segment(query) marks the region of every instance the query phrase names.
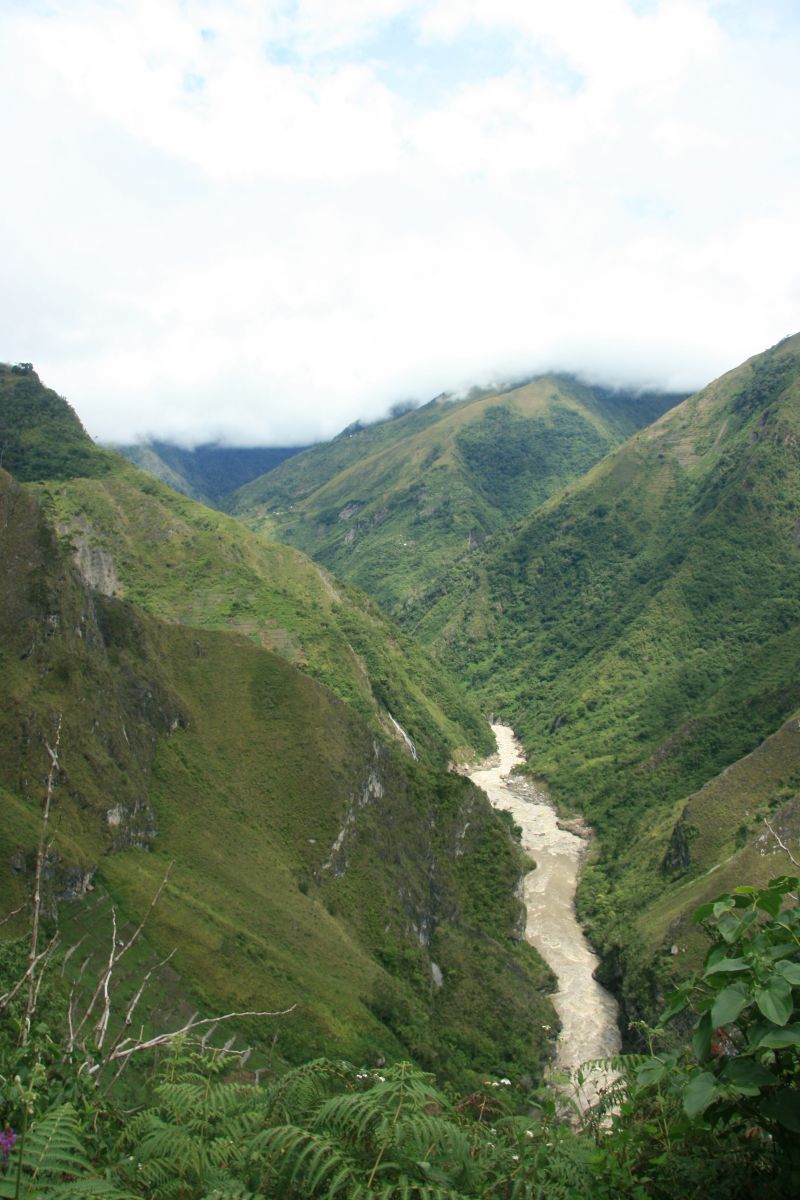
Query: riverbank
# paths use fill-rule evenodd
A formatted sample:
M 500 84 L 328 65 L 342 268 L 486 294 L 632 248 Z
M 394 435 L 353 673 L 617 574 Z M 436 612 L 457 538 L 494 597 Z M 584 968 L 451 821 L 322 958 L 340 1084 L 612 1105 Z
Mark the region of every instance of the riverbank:
M 525 936 L 552 968 L 558 980 L 558 990 L 552 998 L 562 1026 L 558 1041 L 556 1067 L 573 1075 L 586 1062 L 618 1053 L 621 1046 L 615 999 L 593 978 L 599 964 L 575 916 L 574 899 L 581 863 L 587 850 L 586 830 L 579 823 L 560 821 L 546 795 L 528 782 L 509 780 L 510 771 L 525 760 L 509 726 L 492 725 L 499 752 L 470 772 L 470 779 L 487 794 L 493 806 L 508 811 L 522 831 L 522 844 L 537 866 L 523 878 L 523 896 L 527 912 Z M 578 1097 L 582 1107 L 592 1102 L 598 1089 L 609 1081 L 605 1073 L 591 1072 Z

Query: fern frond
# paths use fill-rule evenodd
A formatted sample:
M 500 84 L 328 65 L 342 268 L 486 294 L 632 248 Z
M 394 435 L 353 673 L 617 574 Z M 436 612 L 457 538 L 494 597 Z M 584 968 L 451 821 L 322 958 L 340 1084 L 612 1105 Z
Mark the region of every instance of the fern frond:
M 266 1093 L 264 1107 L 265 1115 L 272 1119 L 287 1123 L 309 1115 L 325 1099 L 344 1085 L 352 1085 L 356 1072 L 352 1065 L 342 1060 L 317 1059 L 304 1064 L 288 1072 L 269 1088 Z
M 47 1113 L 32 1123 L 26 1140 L 24 1169 L 33 1176 L 69 1173 L 78 1176 L 83 1175 L 89 1168 L 89 1163 L 83 1151 L 81 1130 L 73 1105 L 65 1104 Z
M 319 1195 L 323 1186 L 326 1199 L 338 1195 L 350 1196 L 355 1193 L 358 1181 L 354 1166 L 342 1153 L 335 1141 L 325 1135 L 290 1125 L 268 1128 L 255 1136 L 251 1144 L 251 1150 L 259 1154 L 272 1156 L 272 1167 L 294 1189 L 289 1194 L 305 1197 Z

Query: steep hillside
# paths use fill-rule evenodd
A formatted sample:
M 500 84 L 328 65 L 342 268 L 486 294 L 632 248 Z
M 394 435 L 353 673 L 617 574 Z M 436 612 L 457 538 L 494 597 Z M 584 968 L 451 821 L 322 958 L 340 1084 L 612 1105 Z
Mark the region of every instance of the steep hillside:
M 584 906 L 605 949 L 630 943 L 630 916 L 663 894 L 671 833 L 685 799 L 772 734 L 800 704 L 800 335 L 747 362 L 658 420 L 533 515 L 498 554 L 484 556 L 475 569 L 454 574 L 416 607 L 417 629 L 491 707 L 510 716 L 520 731 L 535 769 L 550 782 L 561 802 L 579 806 L 597 826 L 603 839 L 603 871 L 584 887 Z M 723 844 L 744 836 L 742 814 L 734 811 L 721 832 Z M 708 845 L 699 862 L 707 870 L 725 847 Z
M 579 477 L 619 442 L 669 407 L 678 397 L 624 394 L 589 388 L 568 377 L 544 376 L 514 390 L 458 400 L 443 397 L 394 419 L 371 426 L 350 428 L 331 443 L 314 447 L 237 491 L 225 505 L 248 525 L 295 545 L 340 575 L 363 586 L 390 613 L 403 621 L 408 610 L 450 564 L 472 556 L 478 547 L 527 514 L 566 483 Z
M 235 520 L 187 499 L 130 466 L 121 456 L 95 448 L 65 401 L 42 386 L 34 373 L 5 369 L 0 376 L 0 429 L 17 429 L 17 441 L 8 442 L 23 479 L 35 480 L 36 493 L 59 534 L 69 542 L 85 581 L 102 594 L 130 600 L 156 617 L 205 629 L 237 630 L 319 680 L 380 729 L 404 743 L 395 721 L 405 730 L 420 754 L 441 761 L 468 748 L 485 754 L 493 743 L 479 708 L 429 656 L 385 618 L 367 597 L 335 580 L 297 551 L 248 532 Z M 24 446 L 34 445 L 29 464 Z
M 132 463 L 182 493 L 211 506 L 217 506 L 224 496 L 271 470 L 305 447 L 230 447 L 213 443 L 203 444 L 189 449 L 170 443 L 154 441 L 146 443 L 113 447 Z
M 406 698 L 423 706 L 419 762 L 388 734 L 383 699 L 420 685 L 398 642 L 386 654 L 368 646 L 386 677 L 373 683 L 336 622 L 341 609 L 358 634 L 392 638 L 374 610 L 337 597 L 336 584 L 284 546 L 259 559 L 259 540 L 102 454 L 104 475 L 22 487 L 0 471 L 0 668 L 0 776 L 5 828 L 0 900 L 8 912 L 29 894 L 47 753 L 61 715 L 60 762 L 46 868 L 47 911 L 91 952 L 109 937 L 108 906 L 116 904 L 124 932 L 142 916 L 170 861 L 173 872 L 151 917 L 140 971 L 176 947 L 155 988 L 159 1020 L 176 1011 L 298 1007 L 281 1021 L 239 1029 L 265 1056 L 270 1043 L 281 1059 L 297 1060 L 321 1051 L 356 1057 L 407 1055 L 468 1082 L 474 1071 L 537 1071 L 546 1046 L 542 1025 L 554 1021 L 542 990 L 550 987 L 550 974 L 528 947 L 516 941 L 521 911 L 513 889 L 523 862 L 509 829 L 467 780 L 443 771 L 449 718 L 420 690 Z M 286 623 L 305 605 L 280 657 L 261 642 L 261 613 L 240 625 L 222 610 L 245 585 L 267 605 L 282 601 Z M 286 659 L 301 654 L 310 670 L 320 663 L 358 690 L 351 705 Z M 180 575 L 194 600 L 182 608 Z M 22 913 L 3 932 L 22 929 Z

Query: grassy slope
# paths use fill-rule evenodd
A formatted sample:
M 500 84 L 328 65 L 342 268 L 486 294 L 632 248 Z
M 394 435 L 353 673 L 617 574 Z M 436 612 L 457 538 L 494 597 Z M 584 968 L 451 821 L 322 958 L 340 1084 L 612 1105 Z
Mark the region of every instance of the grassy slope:
M 155 993 L 163 1016 L 192 1004 L 211 1009 L 299 1006 L 277 1026 L 279 1052 L 293 1060 L 315 1052 L 407 1054 L 469 1082 L 471 1070 L 534 1071 L 546 1045 L 540 1026 L 553 1020 L 544 994 L 550 975 L 528 948 L 510 940 L 521 912 L 513 890 L 522 863 L 505 826 L 468 782 L 435 765 L 447 754 L 447 725 L 436 727 L 438 705 L 420 696 L 427 727 L 419 736 L 426 763 L 416 764 L 381 736 L 377 714 L 384 702 L 416 704 L 417 667 L 406 667 L 399 642 L 383 650 L 392 633 L 368 604 L 336 598 L 336 585 L 289 548 L 267 548 L 232 522 L 174 495 L 103 454 L 103 475 L 22 489 L 0 472 L 3 545 L 0 574 L 0 658 L 3 686 L 0 770 L 11 870 L 2 872 L 2 899 L 10 908 L 26 894 L 48 740 L 59 712 L 64 719 L 49 896 L 83 891 L 86 874 L 99 865 L 92 892 L 61 908 L 71 934 L 88 933 L 90 947 L 108 936 L 108 894 L 129 923 L 140 916 L 170 860 L 176 865 L 150 922 L 148 947 L 133 969 L 178 945 L 173 965 L 160 973 Z M 224 607 L 247 587 L 252 604 L 270 605 L 286 623 L 309 669 L 326 662 L 361 690 L 350 705 L 264 646 L 250 614 L 243 626 Z M 83 569 L 110 583 L 112 554 L 127 598 L 104 597 L 86 586 L 71 564 L 74 537 L 83 549 Z M 372 684 L 335 622 L 344 610 L 349 634 L 375 638 L 363 656 L 374 655 L 384 676 Z M 445 971 L 442 991 L 432 985 L 431 956 Z M 180 576 L 192 587 L 192 603 L 184 608 Z
M 629 969 L 636 958 L 630 917 L 644 906 L 660 904 L 666 882 L 661 867 L 683 799 L 771 735 L 800 702 L 800 337 L 794 337 L 730 373 L 631 439 L 574 486 L 544 505 L 499 552 L 452 576 L 418 611 L 418 628 L 490 707 L 514 720 L 533 762 L 563 803 L 578 805 L 598 827 L 605 847 L 602 868 L 587 875 L 582 904 L 607 955 L 618 950 Z M 725 836 L 732 838 L 742 819 L 734 814 Z
M 230 496 L 227 506 L 247 524 L 296 545 L 344 577 L 357 582 L 400 620 L 441 573 L 530 511 L 569 480 L 576 479 L 611 448 L 667 407 L 667 397 L 641 397 L 637 403 L 626 395 L 595 391 L 568 378 L 546 376 L 514 390 L 456 401 L 444 398 L 394 420 L 347 432 L 327 445 L 312 448 Z
M 113 565 L 115 594 L 127 598 L 155 616 L 205 629 L 214 628 L 240 631 L 318 679 L 371 720 L 392 729 L 385 712 L 390 711 L 424 752 L 440 755 L 470 745 L 484 751 L 488 748 L 486 728 L 477 708 L 444 671 L 384 618 L 370 600 L 331 578 L 297 551 L 246 531 L 235 520 L 181 496 L 118 460 L 100 479 L 80 478 L 38 485 L 38 493 L 63 535 L 83 550 L 84 559 Z

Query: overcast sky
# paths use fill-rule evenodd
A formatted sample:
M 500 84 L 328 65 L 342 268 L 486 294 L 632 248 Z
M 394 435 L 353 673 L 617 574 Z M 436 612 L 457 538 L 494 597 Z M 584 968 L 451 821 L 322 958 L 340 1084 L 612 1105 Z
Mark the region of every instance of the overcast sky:
M 557 367 L 613 382 L 692 389 L 800 327 L 800 3 L 784 0 L 0 0 L 0 119 L 2 123 L 0 360 L 33 362 L 45 382 L 69 398 L 91 433 L 105 441 L 155 435 L 191 443 L 219 437 L 233 444 L 294 444 L 332 435 L 354 419 L 376 417 L 396 402 Z

